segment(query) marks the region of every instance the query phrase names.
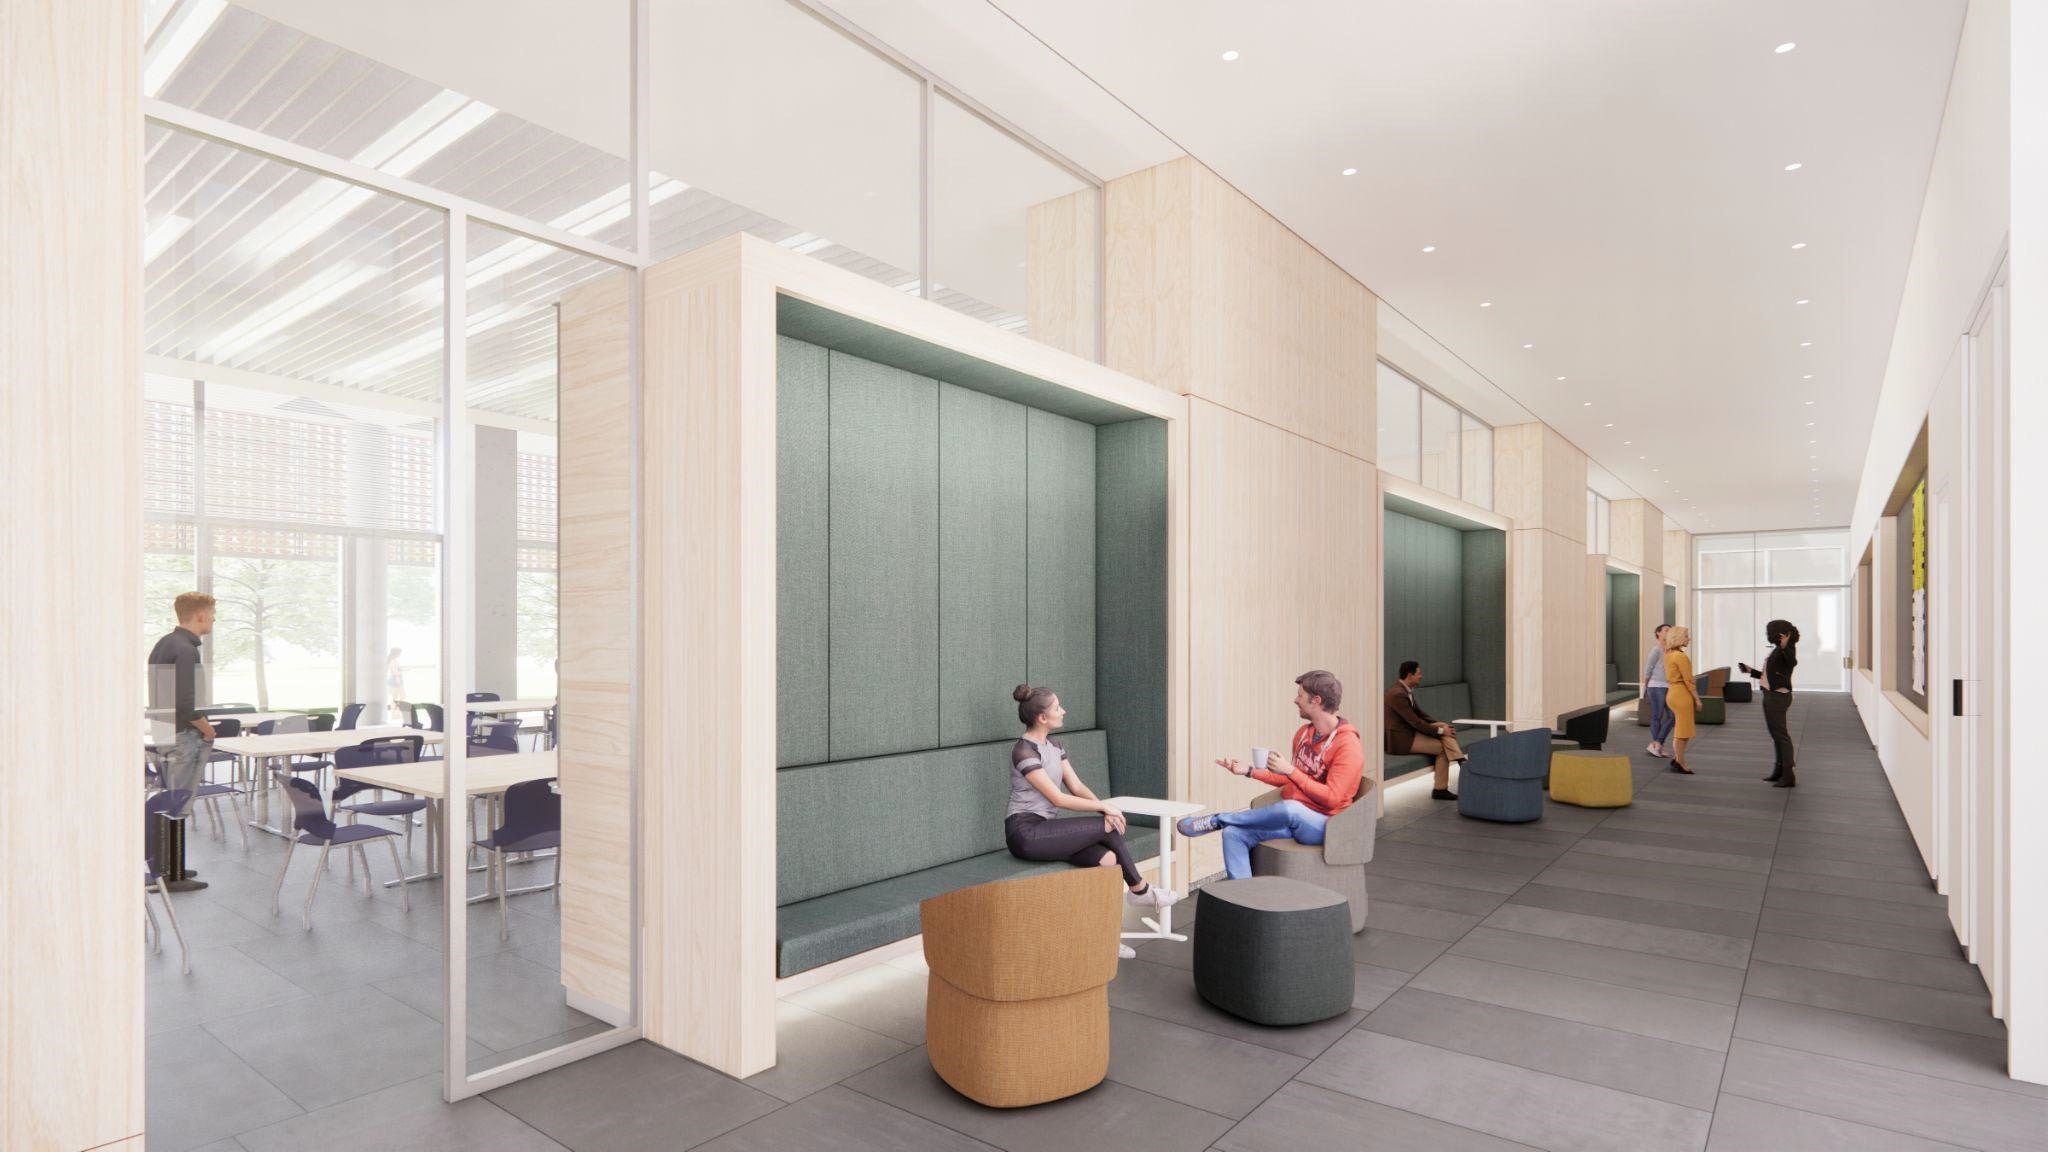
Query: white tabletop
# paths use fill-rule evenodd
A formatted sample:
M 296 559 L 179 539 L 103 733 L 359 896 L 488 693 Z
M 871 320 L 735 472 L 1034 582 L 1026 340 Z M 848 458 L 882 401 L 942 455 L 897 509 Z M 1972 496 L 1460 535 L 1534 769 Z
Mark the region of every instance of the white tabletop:
M 472 796 L 494 794 L 524 781 L 551 778 L 557 775 L 557 760 L 555 751 L 468 757 L 465 762 L 465 793 Z M 438 760 L 431 762 L 384 765 L 338 770 L 336 776 L 422 797 L 440 799 L 444 793 L 446 765 Z
M 426 745 L 437 745 L 445 741 L 445 734 L 436 731 L 386 725 L 324 732 L 298 732 L 259 736 L 222 737 L 214 742 L 215 749 L 242 756 L 263 757 L 328 754 L 344 747 L 351 747 L 367 740 L 418 735 Z
M 523 712 L 544 712 L 557 706 L 554 698 L 516 698 L 502 700 L 469 702 L 465 704 L 466 709 L 474 713 L 489 714 Z
M 1205 805 L 1154 798 L 1117 796 L 1103 799 L 1102 803 L 1115 807 L 1127 814 L 1133 814 L 1172 818 L 1194 814 L 1205 810 Z

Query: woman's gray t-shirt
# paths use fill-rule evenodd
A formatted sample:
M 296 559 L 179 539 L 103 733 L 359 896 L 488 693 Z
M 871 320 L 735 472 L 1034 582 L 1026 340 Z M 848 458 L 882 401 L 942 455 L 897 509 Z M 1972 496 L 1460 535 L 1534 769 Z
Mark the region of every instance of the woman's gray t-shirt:
M 1012 791 L 1004 817 L 1027 813 L 1049 818 L 1057 817 L 1059 809 L 1027 779 L 1028 773 L 1043 768 L 1054 789 L 1064 793 L 1065 749 L 1056 739 L 1049 738 L 1042 744 L 1024 736 L 1012 747 Z

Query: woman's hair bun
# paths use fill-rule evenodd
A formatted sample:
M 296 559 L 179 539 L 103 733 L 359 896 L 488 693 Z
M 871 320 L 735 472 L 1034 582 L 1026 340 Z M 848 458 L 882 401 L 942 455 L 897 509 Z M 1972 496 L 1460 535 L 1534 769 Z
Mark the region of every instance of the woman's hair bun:
M 1032 694 L 1033 690 L 1031 686 L 1027 684 L 1020 684 L 1014 690 L 1012 694 L 1014 700 L 1020 702 L 1027 700 Z

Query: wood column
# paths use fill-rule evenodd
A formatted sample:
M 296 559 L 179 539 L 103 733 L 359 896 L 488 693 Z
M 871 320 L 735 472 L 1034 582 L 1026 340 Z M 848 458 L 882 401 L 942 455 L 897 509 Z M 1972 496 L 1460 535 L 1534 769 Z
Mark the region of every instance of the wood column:
M 134 0 L 9 0 L 0 7 L 0 469 L 0 614 L 9 624 L 0 658 L 0 774 L 8 811 L 0 826 L 0 1130 L 0 1148 L 71 1150 L 140 1140 L 144 1124 L 142 794 L 136 738 L 145 658 L 140 635 L 140 146 L 138 11 Z
M 1511 518 L 1509 596 L 1511 625 L 1508 669 L 1510 713 L 1518 727 L 1552 726 L 1558 714 L 1596 702 L 1594 662 L 1605 628 L 1587 598 L 1585 522 L 1586 457 L 1546 424 L 1530 423 L 1495 429 L 1496 512 Z

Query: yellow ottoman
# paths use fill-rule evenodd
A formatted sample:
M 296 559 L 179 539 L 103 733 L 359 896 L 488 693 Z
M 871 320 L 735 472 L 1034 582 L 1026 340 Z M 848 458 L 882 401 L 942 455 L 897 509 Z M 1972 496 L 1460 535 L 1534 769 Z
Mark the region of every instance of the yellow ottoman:
M 1589 808 L 1609 808 L 1630 806 L 1632 796 L 1632 778 L 1629 758 L 1623 753 L 1579 750 L 1558 750 L 1553 753 L 1550 766 L 1550 797 L 1555 801 Z

